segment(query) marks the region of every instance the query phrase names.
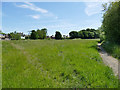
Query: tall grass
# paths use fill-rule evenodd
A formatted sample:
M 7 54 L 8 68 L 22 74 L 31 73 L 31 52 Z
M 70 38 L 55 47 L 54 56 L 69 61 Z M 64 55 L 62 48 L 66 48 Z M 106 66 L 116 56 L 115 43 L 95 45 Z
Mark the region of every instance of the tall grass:
M 3 88 L 51 88 L 109 88 L 117 88 L 118 86 L 118 82 L 117 77 L 115 77 L 111 69 L 103 64 L 102 60 L 96 48 L 97 42 L 97 40 L 57 40 L 59 41 L 53 40 L 29 40 L 27 41 L 5 41 L 4 40 L 2 49 L 3 51 L 2 56 L 3 54 L 3 68 L 2 70 L 3 76 L 2 78 Z
M 103 45 L 102 45 L 105 50 L 111 55 L 116 58 L 120 60 L 120 45 L 115 43 L 109 43 L 111 42 L 107 43 L 109 42 L 104 42 Z
M 0 89 L 2 89 L 2 41 L 0 41 Z

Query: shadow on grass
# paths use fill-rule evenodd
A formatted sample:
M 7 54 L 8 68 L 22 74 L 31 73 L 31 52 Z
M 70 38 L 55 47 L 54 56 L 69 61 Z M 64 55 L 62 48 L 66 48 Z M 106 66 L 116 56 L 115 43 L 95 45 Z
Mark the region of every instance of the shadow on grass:
M 87 48 L 92 48 L 98 50 L 96 51 L 101 51 L 101 46 L 99 45 L 93 45 Z

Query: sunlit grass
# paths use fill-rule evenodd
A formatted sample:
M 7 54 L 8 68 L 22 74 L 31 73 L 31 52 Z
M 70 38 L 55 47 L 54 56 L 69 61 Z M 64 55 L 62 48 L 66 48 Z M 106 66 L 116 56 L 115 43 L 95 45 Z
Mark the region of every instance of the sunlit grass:
M 0 90 L 2 87 L 2 41 L 0 41 Z
M 102 60 L 96 48 L 97 42 L 98 40 L 46 40 L 32 40 L 24 41 L 20 40 L 22 41 L 4 41 L 2 46 L 3 54 L 2 52 L 3 60 L 3 68 L 2 70 L 3 76 L 2 78 L 3 88 L 21 88 L 19 87 L 26 88 L 60 88 L 58 87 L 65 88 L 93 88 L 91 87 L 98 88 L 104 88 L 111 87 L 113 88 L 118 87 L 118 82 L 117 77 L 115 77 L 111 69 L 103 64 Z

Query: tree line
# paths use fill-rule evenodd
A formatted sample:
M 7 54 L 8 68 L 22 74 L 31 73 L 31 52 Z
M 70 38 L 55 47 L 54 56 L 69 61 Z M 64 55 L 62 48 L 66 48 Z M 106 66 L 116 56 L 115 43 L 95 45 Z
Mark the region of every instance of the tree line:
M 86 30 L 84 29 L 85 30 L 75 31 L 71 31 L 69 34 L 70 38 L 67 39 L 70 39 L 80 38 L 83 39 L 93 39 L 101 37 L 100 36 L 100 31 L 99 30 L 91 29 L 87 28 Z M 36 30 L 38 31 L 32 30 L 31 36 L 31 39 L 45 39 L 46 38 L 47 30 L 48 29 L 42 29 L 40 30 Z M 55 39 L 59 40 L 57 39 L 63 39 L 62 34 L 58 31 L 56 31 L 55 34 Z
M 103 4 L 104 10 L 103 20 L 102 25 L 100 29 L 101 29 L 101 41 L 104 41 L 102 40 L 115 43 L 120 44 L 120 1 L 115 1 L 117 2 L 111 2 L 107 8 L 107 3 L 105 4 Z
M 47 34 L 47 29 L 46 28 L 39 30 L 40 29 L 36 30 L 38 31 L 32 30 L 30 35 L 30 39 L 46 39 L 47 37 L 46 38 Z M 56 40 L 61 39 L 62 39 L 62 34 L 58 31 L 56 31 L 55 34 L 55 39 L 58 39 Z
M 69 34 L 70 37 L 66 36 L 68 37 L 62 37 L 62 34 L 58 31 L 55 32 L 55 37 L 53 38 L 57 40 L 62 39 L 73 39 L 77 38 L 86 39 L 93 39 L 101 37 L 100 36 L 100 31 L 98 30 L 87 28 L 86 30 L 84 29 L 85 30 L 75 31 L 71 31 Z M 29 35 L 28 35 L 25 36 L 24 34 L 25 38 L 26 39 L 44 39 L 49 38 L 51 37 L 47 37 L 47 30 L 48 29 L 44 28 L 43 29 L 31 30 Z M 9 33 L 8 35 L 10 39 L 11 37 L 11 40 L 19 40 L 22 38 L 20 37 L 24 35 L 22 33 L 22 35 L 19 33 L 15 31 L 16 32 Z
M 9 33 L 8 36 L 11 40 L 20 40 L 21 38 L 21 36 L 25 36 L 25 39 L 45 39 L 47 34 L 47 29 L 45 28 L 41 29 L 42 30 L 38 29 L 37 30 L 37 31 L 34 30 L 30 31 L 30 35 L 25 35 L 21 33 L 15 32 L 17 31 Z
M 93 39 L 101 37 L 100 36 L 100 31 L 98 30 L 86 28 L 88 29 L 84 30 L 86 29 L 82 30 L 78 31 L 79 32 L 75 31 L 72 31 L 69 33 L 70 39 L 78 38 L 85 39 Z

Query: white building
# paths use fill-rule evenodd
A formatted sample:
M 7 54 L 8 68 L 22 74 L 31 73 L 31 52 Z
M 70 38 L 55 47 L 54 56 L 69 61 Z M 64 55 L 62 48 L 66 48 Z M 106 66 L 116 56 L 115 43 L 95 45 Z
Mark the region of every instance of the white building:
M 0 39 L 5 38 L 5 35 L 1 34 L 0 35 Z
M 21 36 L 21 39 L 25 39 L 25 36 Z

